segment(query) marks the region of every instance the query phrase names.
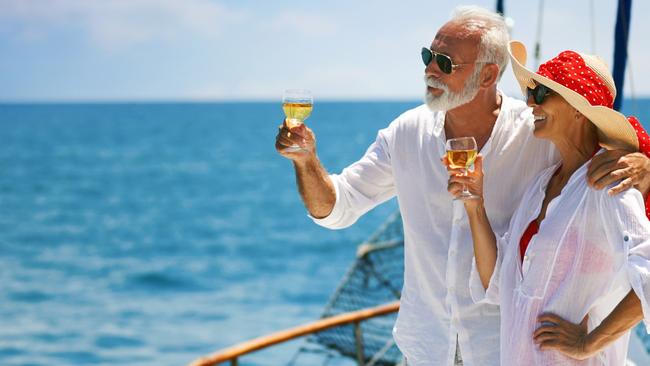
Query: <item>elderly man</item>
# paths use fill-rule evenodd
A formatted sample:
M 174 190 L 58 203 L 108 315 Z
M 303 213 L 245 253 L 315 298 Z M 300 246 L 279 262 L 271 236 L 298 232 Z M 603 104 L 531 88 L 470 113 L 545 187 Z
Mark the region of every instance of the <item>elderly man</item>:
M 499 307 L 473 303 L 469 293 L 468 281 L 473 255 L 471 235 L 462 202 L 454 201 L 447 192 L 448 174 L 440 159 L 445 155 L 446 139 L 473 135 L 484 158 L 484 195 L 488 197 L 486 210 L 497 236 L 503 234 L 515 209 L 532 178 L 540 171 L 559 160 L 556 152 L 549 142 L 532 137 L 534 117 L 524 102 L 506 96 L 495 86 L 507 64 L 508 31 L 502 17 L 481 8 L 465 7 L 457 9 L 452 19 L 439 30 L 429 49 L 423 48 L 422 54 L 425 64 L 426 104 L 405 112 L 379 133 L 376 140 L 361 159 L 348 167 L 339 175 L 329 175 L 319 162 L 316 152 L 314 134 L 305 126 L 289 128 L 283 123 L 276 139 L 276 148 L 281 155 L 293 161 L 300 193 L 307 209 L 317 224 L 334 229 L 347 227 L 376 205 L 397 195 L 403 220 L 405 243 L 405 271 L 400 310 L 394 330 L 394 337 L 409 366 L 429 365 L 499 365 Z M 590 178 L 601 187 L 615 180 L 626 178 L 614 191 L 641 184 L 644 192 L 650 184 L 650 161 L 640 153 L 610 152 L 594 164 Z M 287 148 L 297 143 L 305 149 L 297 152 Z

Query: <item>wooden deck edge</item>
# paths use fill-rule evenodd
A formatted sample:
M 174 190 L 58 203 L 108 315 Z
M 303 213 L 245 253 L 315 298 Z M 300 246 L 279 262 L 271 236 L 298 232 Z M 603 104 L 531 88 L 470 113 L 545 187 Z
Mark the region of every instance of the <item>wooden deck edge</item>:
M 202 357 L 187 365 L 190 366 L 211 366 L 236 359 L 241 356 L 273 345 L 338 326 L 354 323 L 358 323 L 368 319 L 393 313 L 399 311 L 399 301 L 396 301 L 375 307 L 363 309 L 326 318 L 313 322 L 257 338 L 216 352 L 210 355 Z

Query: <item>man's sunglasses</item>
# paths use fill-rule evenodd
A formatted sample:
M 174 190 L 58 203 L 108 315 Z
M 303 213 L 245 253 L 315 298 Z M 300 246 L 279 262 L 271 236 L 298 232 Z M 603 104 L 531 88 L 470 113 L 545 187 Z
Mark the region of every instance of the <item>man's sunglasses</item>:
M 553 93 L 553 90 L 546 86 L 541 84 L 537 84 L 535 88 L 531 88 L 527 87 L 527 100 L 532 96 L 534 100 L 535 104 L 540 105 L 543 103 L 546 97 Z
M 441 71 L 446 74 L 450 74 L 458 67 L 462 65 L 478 63 L 483 61 L 478 61 L 471 63 L 464 63 L 454 64 L 449 56 L 441 53 L 435 52 L 429 49 L 430 48 L 422 47 L 421 54 L 422 60 L 427 67 L 435 58 L 435 61 Z

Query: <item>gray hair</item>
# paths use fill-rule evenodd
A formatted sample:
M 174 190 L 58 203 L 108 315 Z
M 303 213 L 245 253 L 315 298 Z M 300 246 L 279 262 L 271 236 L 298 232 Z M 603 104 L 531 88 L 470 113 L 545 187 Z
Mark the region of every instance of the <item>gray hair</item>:
M 478 6 L 460 6 L 454 9 L 452 16 L 451 21 L 462 23 L 466 30 L 473 32 L 481 32 L 481 38 L 477 60 L 497 64 L 500 69 L 498 79 L 500 80 L 508 64 L 509 58 L 507 49 L 510 38 L 509 33 L 509 29 L 503 16 Z

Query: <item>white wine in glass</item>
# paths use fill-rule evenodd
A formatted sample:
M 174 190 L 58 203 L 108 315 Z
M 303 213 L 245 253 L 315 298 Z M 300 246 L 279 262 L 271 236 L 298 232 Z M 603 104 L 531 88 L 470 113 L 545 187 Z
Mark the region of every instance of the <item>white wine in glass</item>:
M 289 128 L 293 128 L 303 124 L 305 119 L 309 117 L 313 108 L 313 98 L 311 93 L 309 90 L 299 89 L 289 89 L 284 91 L 283 98 L 283 110 L 286 117 L 286 123 Z M 302 150 L 302 148 L 296 144 L 286 148 L 286 151 L 293 152 Z
M 474 162 L 478 153 L 476 141 L 473 137 L 461 137 L 447 140 L 446 145 L 447 157 L 451 168 L 463 170 L 465 175 Z M 463 184 L 463 190 L 459 196 L 454 199 L 464 200 L 469 199 L 476 199 L 480 197 L 475 195 L 468 191 L 466 185 Z

